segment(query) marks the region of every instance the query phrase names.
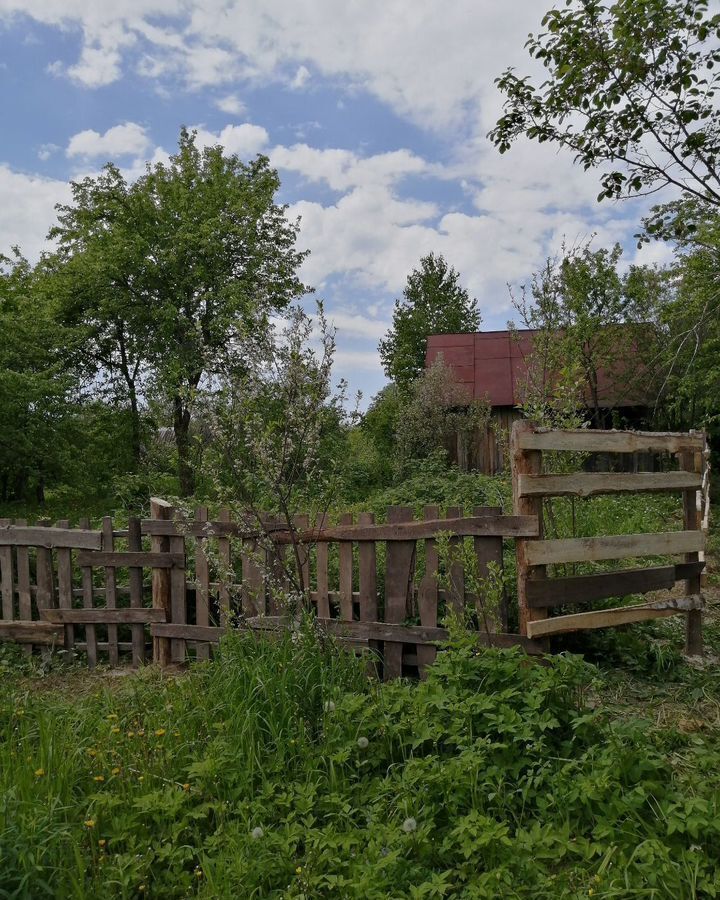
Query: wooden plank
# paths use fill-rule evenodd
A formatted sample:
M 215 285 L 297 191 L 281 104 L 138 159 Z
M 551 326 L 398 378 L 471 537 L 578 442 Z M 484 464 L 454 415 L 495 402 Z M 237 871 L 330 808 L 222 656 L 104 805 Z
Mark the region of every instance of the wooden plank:
M 58 604 L 61 609 L 71 609 L 73 605 L 73 585 L 72 552 L 69 548 L 60 548 L 56 551 L 58 575 Z M 75 631 L 73 625 L 67 624 L 64 630 L 64 647 L 67 652 L 73 651 L 75 644 Z M 63 528 L 68 527 L 69 522 L 62 521 L 58 523 L 58 527 Z
M 141 549 L 137 551 L 118 552 L 104 551 L 80 551 L 77 555 L 77 562 L 79 566 L 102 566 L 116 568 L 126 567 L 153 568 L 185 568 L 185 554 L 176 553 L 148 552 Z
M 231 600 L 230 585 L 233 581 L 232 572 L 230 539 L 226 535 L 218 538 L 218 558 L 221 571 L 219 578 L 220 585 L 219 590 L 219 613 L 220 621 L 223 626 L 227 624 L 230 614 Z M 231 518 L 230 511 L 226 508 L 222 508 L 219 512 L 219 520 L 225 525 L 231 524 Z M 201 527 L 206 528 L 205 522 Z
M 686 653 L 691 656 L 699 656 L 703 655 L 702 612 L 699 608 L 688 611 L 686 623 Z M 694 489 L 690 488 L 683 493 L 683 506 L 684 526 L 685 530 L 696 530 L 701 528 L 701 518 L 698 511 Z M 684 451 L 679 457 L 680 466 L 687 469 L 693 468 L 697 476 L 702 479 L 703 458 L 701 452 Z M 687 578 L 685 585 L 685 593 L 689 596 L 699 595 L 701 588 L 701 575 L 697 574 Z M 699 562 L 699 551 L 690 551 L 685 556 L 686 565 Z M 701 529 L 699 532 L 705 539 L 705 533 Z
M 37 586 L 36 599 L 38 609 L 53 607 L 55 603 L 53 568 L 52 553 L 48 546 L 49 542 L 37 545 L 36 556 L 36 582 Z M 42 530 L 47 526 L 43 526 L 37 530 Z
M 243 615 L 252 616 L 265 613 L 266 609 L 265 592 L 265 575 L 261 561 L 266 559 L 266 554 L 254 540 L 243 541 L 241 557 L 242 569 L 242 585 L 241 592 Z
M 170 570 L 158 568 L 152 570 L 152 602 L 153 608 L 163 610 L 168 621 L 171 616 L 171 605 Z M 163 636 L 153 636 L 153 661 L 162 666 L 167 666 L 170 662 L 170 641 Z M 151 498 L 150 505 L 152 520 L 162 523 L 166 523 L 171 519 L 172 509 L 169 503 L 159 498 Z M 169 538 L 162 535 L 152 536 L 151 547 L 155 553 L 169 552 Z
M 446 605 L 462 620 L 464 610 L 465 586 L 464 568 L 462 562 L 455 561 L 451 564 L 448 576 L 447 594 Z M 447 518 L 451 520 L 457 520 L 462 518 L 462 509 L 457 507 L 448 507 L 447 512 Z M 449 542 L 452 555 L 456 555 L 462 541 L 462 537 L 452 537 Z
M 267 606 L 269 615 L 278 615 L 286 609 L 286 599 L 291 590 L 290 573 L 294 584 L 298 578 L 296 561 L 293 557 L 288 567 L 288 545 L 277 543 L 274 539 L 270 547 L 266 542 L 269 571 Z M 275 534 L 280 532 L 284 526 L 283 520 L 277 517 L 266 520 L 265 525 L 269 533 Z
M 377 640 L 392 641 L 401 645 L 430 643 L 434 644 L 446 642 L 450 633 L 444 628 L 429 628 L 377 622 L 346 621 L 337 619 L 319 619 L 318 624 L 339 639 L 349 639 L 353 642 Z M 191 625 L 153 624 L 151 630 L 153 636 L 174 637 L 195 641 L 219 641 L 228 630 L 220 627 L 203 628 Z M 504 648 L 519 646 L 529 653 L 542 654 L 542 644 L 519 635 L 501 633 L 490 635 L 492 646 Z M 287 616 L 264 617 L 247 619 L 245 626 L 259 632 L 272 633 L 289 626 L 290 620 Z M 488 636 L 478 632 L 474 637 L 479 646 L 489 646 Z
M 127 555 L 135 558 L 139 564 L 129 566 L 130 603 L 131 607 L 138 610 L 144 606 L 143 589 L 143 564 L 141 559 L 144 555 L 142 551 L 142 537 L 139 517 L 130 517 L 128 523 L 128 547 L 129 551 Z M 133 624 L 131 631 L 131 637 L 133 648 L 133 665 L 137 667 L 142 665 L 145 660 L 145 636 L 142 624 Z M 183 541 L 183 539 L 172 538 L 171 541 L 176 540 Z
M 674 532 L 604 536 L 528 542 L 527 558 L 530 565 L 554 563 L 594 561 L 649 556 L 656 556 L 682 554 L 703 549 L 705 542 L 705 535 L 699 531 L 680 531 Z
M 14 619 L 13 587 L 14 583 L 13 570 L 13 555 L 11 546 L 4 546 L 0 545 L 0 593 L 2 600 L 2 618 L 6 621 L 10 621 Z M 10 526 L 10 519 L 0 519 L 0 529 Z
M 556 617 L 529 623 L 528 628 L 530 637 L 534 638 L 569 632 L 602 628 L 634 623 L 673 615 L 690 610 L 701 610 L 704 604 L 700 595 L 658 601 L 641 605 L 601 610 Z
M 542 471 L 542 453 L 535 449 L 525 449 L 523 443 L 528 436 L 534 433 L 532 424 L 524 420 L 514 422 L 511 433 L 510 448 L 514 513 L 520 515 L 530 515 L 536 518 L 538 525 L 538 537 L 542 537 L 543 498 L 521 496 L 518 488 L 519 478 L 523 475 L 539 475 Z M 545 566 L 534 565 L 530 557 L 531 551 L 536 541 L 521 539 L 516 540 L 517 583 L 518 597 L 519 631 L 525 635 L 529 634 L 527 627 L 529 622 L 547 618 L 547 610 L 532 608 L 529 604 L 527 594 L 527 585 L 532 580 L 543 580 L 546 576 Z
M 173 567 L 170 571 L 171 611 L 171 622 L 184 625 L 187 621 L 187 601 L 185 575 L 185 567 Z M 184 662 L 186 658 L 186 645 L 183 639 L 172 639 L 171 644 L 171 660 L 176 663 Z M 170 544 L 169 549 L 171 553 L 185 556 L 185 536 L 170 536 Z
M 346 620 L 353 620 L 353 549 L 351 543 L 344 542 L 339 545 L 339 581 L 340 603 L 340 618 Z M 340 516 L 340 525 L 352 526 L 353 518 L 352 513 L 347 513 Z
M 16 546 L 16 553 L 17 577 L 18 581 L 16 589 L 18 597 L 19 619 L 28 621 L 32 619 L 32 600 L 29 549 L 24 546 Z M 31 655 L 32 647 L 28 646 L 23 648 L 26 655 Z M 25 520 L 16 520 L 16 525 L 26 526 Z
M 85 624 L 86 651 L 89 669 L 93 669 L 97 666 L 98 658 L 97 639 L 96 630 L 94 624 Z M 93 608 L 93 573 L 91 565 L 81 567 L 81 582 L 83 593 L 83 606 L 87 611 Z M 90 526 L 90 521 L 86 518 L 80 519 L 80 527 L 87 530 Z
M 627 569 L 610 572 L 562 578 L 555 578 L 529 582 L 527 588 L 529 605 L 533 607 L 551 607 L 581 602 L 588 602 L 660 590 L 672 589 L 676 582 L 694 572 L 684 564 L 656 567 Z M 697 575 L 701 572 L 704 564 L 695 563 Z
M 414 540 L 400 541 L 389 541 L 386 546 L 385 611 L 385 621 L 389 623 L 399 623 L 404 621 L 408 613 L 408 603 L 414 568 L 416 545 Z M 383 674 L 385 681 L 402 676 L 402 643 L 386 641 L 384 647 Z M 411 521 L 413 517 L 413 510 L 409 507 L 389 507 L 387 513 L 388 523 L 393 524 Z
M 195 544 L 196 604 L 196 624 L 201 627 L 209 627 L 210 622 L 209 613 L 209 598 L 210 594 L 209 583 L 209 563 L 206 550 L 207 538 L 197 537 Z M 196 658 L 200 660 L 208 660 L 210 655 L 210 646 L 206 643 L 199 643 L 196 649 Z M 200 524 L 208 521 L 208 510 L 206 506 L 199 506 L 195 511 L 195 521 Z
M 110 609 L 105 608 L 81 609 L 46 609 L 41 611 L 41 620 L 55 624 L 64 624 L 68 623 L 93 625 L 100 624 L 128 624 L 135 625 L 156 622 L 161 623 L 165 621 L 165 610 L 141 607 L 140 608 Z
M 359 585 L 358 602 L 359 618 L 363 621 L 375 621 L 379 618 L 377 584 L 377 556 L 376 543 L 372 541 L 360 541 L 358 545 L 358 569 Z M 377 674 L 377 663 L 382 657 L 382 643 L 378 641 L 369 641 L 369 649 L 373 655 L 370 664 L 372 674 Z M 358 516 L 358 524 L 362 526 L 371 526 L 375 524 L 374 514 L 369 512 L 361 512 Z M 317 616 L 321 616 L 320 609 Z M 318 544 L 318 547 L 327 545 Z
M 63 646 L 63 629 L 50 623 L 22 620 L 16 620 L 11 622 L 0 621 L 0 640 L 5 640 L 17 643 L 42 645 L 43 646 Z
M 433 538 L 440 530 L 450 531 L 459 536 L 486 536 L 531 537 L 538 535 L 538 525 L 533 516 L 503 516 L 493 517 L 464 517 L 456 520 L 442 519 L 427 522 L 423 521 L 366 525 L 341 525 L 300 533 L 298 537 L 302 543 L 376 541 L 402 541 Z M 233 535 L 246 539 L 257 538 L 267 533 L 272 534 L 273 541 L 279 544 L 290 544 L 292 539 L 282 525 L 276 522 L 262 530 L 250 530 L 245 526 L 234 523 L 208 523 L 202 530 L 206 536 Z M 192 536 L 200 532 L 199 525 L 143 520 L 143 533 L 156 535 L 187 534 Z
M 317 614 L 320 618 L 330 618 L 329 593 L 328 566 L 329 556 L 329 545 L 326 543 L 319 543 L 316 547 L 316 566 L 317 572 L 316 581 L 317 589 L 315 599 Z
M 700 485 L 701 479 L 700 475 L 689 471 L 677 471 L 673 472 L 647 473 L 576 473 L 565 475 L 540 475 L 520 474 L 518 481 L 520 495 L 528 497 L 559 496 L 570 496 L 585 497 L 626 492 L 634 493 L 645 492 L 669 492 L 689 490 L 696 490 Z
M 703 433 L 689 433 L 638 432 L 613 430 L 605 431 L 592 429 L 558 430 L 531 428 L 523 431 L 518 444 L 520 450 L 548 451 L 601 452 L 632 453 L 638 452 L 655 453 L 676 453 L 683 450 L 703 450 L 704 437 Z
M 310 543 L 306 543 L 300 536 L 297 548 L 300 568 L 299 579 L 302 594 L 305 599 L 304 604 L 309 603 L 310 589 Z M 306 514 L 300 514 L 295 517 L 294 525 L 299 535 L 307 534 L 309 527 L 309 516 Z
M 100 550 L 102 546 L 102 532 L 85 529 L 64 529 L 36 526 L 0 525 L 0 546 L 11 546 L 40 547 L 48 549 L 64 548 L 79 549 L 91 549 Z
M 115 609 L 117 605 L 117 586 L 115 569 L 111 563 L 106 563 L 104 571 L 106 609 Z M 119 658 L 118 631 L 116 624 L 107 624 L 107 649 L 110 666 L 119 666 Z M 113 556 L 114 544 L 114 534 L 112 517 L 106 515 L 103 519 L 102 531 L 104 552 Z M 82 551 L 77 557 L 82 557 Z
M 473 541 L 478 574 L 481 579 L 488 579 L 490 570 L 490 563 L 494 563 L 502 572 L 503 566 L 503 541 L 501 537 L 476 537 Z M 482 610 L 482 604 L 486 604 L 486 613 L 491 632 L 502 632 L 507 630 L 507 600 L 504 589 L 497 609 L 490 609 L 487 605 L 485 597 L 477 598 L 475 602 L 481 628 L 484 621 Z M 474 516 L 493 516 L 501 513 L 501 507 L 476 507 L 473 511 Z
M 427 538 L 424 543 L 425 557 L 425 571 L 418 590 L 418 609 L 421 625 L 425 627 L 436 627 L 438 610 L 438 554 L 436 540 Z M 427 677 L 427 669 L 435 661 L 437 650 L 432 644 L 418 644 L 416 653 L 419 677 L 424 681 Z M 427 505 L 424 510 L 424 518 L 431 521 L 439 519 L 439 508 L 435 505 Z

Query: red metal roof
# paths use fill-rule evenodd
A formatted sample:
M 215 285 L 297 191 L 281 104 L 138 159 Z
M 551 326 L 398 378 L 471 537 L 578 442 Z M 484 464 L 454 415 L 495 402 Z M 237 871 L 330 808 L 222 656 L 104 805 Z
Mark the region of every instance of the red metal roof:
M 515 406 L 522 402 L 521 394 L 525 384 L 529 358 L 532 352 L 534 330 L 519 330 L 513 333 L 506 331 L 494 331 L 466 334 L 429 335 L 426 356 L 426 366 L 430 366 L 441 353 L 445 364 L 453 368 L 457 381 L 466 386 L 474 399 L 488 399 L 492 406 Z M 638 399 L 620 398 L 617 394 L 619 389 L 618 378 L 609 379 L 601 370 L 599 374 L 599 391 L 602 405 L 607 407 L 639 404 L 644 401 Z

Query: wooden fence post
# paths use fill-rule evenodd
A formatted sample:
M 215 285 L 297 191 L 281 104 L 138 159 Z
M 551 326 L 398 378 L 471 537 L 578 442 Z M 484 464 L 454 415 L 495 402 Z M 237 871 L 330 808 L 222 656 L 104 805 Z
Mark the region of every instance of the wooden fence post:
M 687 611 L 686 618 L 686 654 L 700 657 L 703 653 L 702 613 L 700 609 Z M 682 492 L 683 503 L 684 527 L 686 531 L 700 529 L 701 525 L 698 514 L 696 492 L 693 488 Z M 703 461 L 702 454 L 691 451 L 684 451 L 678 455 L 679 462 L 682 469 L 702 475 Z M 687 579 L 685 591 L 686 595 L 699 595 L 701 591 L 701 575 L 697 574 Z M 697 562 L 700 558 L 697 552 L 685 554 L 685 562 Z
M 386 542 L 385 621 L 389 623 L 402 623 L 406 618 L 408 610 L 408 600 L 414 567 L 416 551 L 416 540 Z M 383 673 L 385 681 L 402 676 L 403 643 L 384 641 Z M 413 521 L 413 510 L 409 507 L 389 507 L 387 513 L 387 523 L 398 523 Z
M 152 568 L 152 608 L 164 610 L 167 622 L 171 622 L 171 586 L 170 582 L 171 570 L 166 568 Z M 153 661 L 162 666 L 168 666 L 171 660 L 170 639 L 153 637 Z M 172 513 L 172 508 L 170 504 L 160 498 L 151 498 L 150 509 L 151 518 L 156 520 L 169 521 Z M 170 541 L 168 536 L 159 535 L 151 537 L 152 552 L 170 552 Z
M 515 515 L 537 515 L 539 532 L 538 537 L 542 537 L 543 528 L 542 515 L 542 498 L 521 496 L 519 489 L 519 476 L 526 474 L 539 475 L 542 470 L 542 452 L 537 450 L 523 450 L 520 446 L 520 434 L 534 431 L 533 425 L 524 419 L 513 423 L 510 441 L 510 451 L 512 471 L 513 506 Z M 519 627 L 519 634 L 528 637 L 528 622 L 548 617 L 547 609 L 529 607 L 527 596 L 527 581 L 531 578 L 544 578 L 546 573 L 545 566 L 532 566 L 528 564 L 527 555 L 528 538 L 517 538 L 516 542 Z
M 141 567 L 129 567 L 130 607 L 139 608 L 143 606 L 143 571 Z M 131 628 L 133 665 L 138 667 L 144 663 L 145 649 L 144 626 L 140 624 L 133 624 Z M 130 516 L 128 523 L 128 550 L 138 552 L 142 550 L 141 524 L 139 518 Z

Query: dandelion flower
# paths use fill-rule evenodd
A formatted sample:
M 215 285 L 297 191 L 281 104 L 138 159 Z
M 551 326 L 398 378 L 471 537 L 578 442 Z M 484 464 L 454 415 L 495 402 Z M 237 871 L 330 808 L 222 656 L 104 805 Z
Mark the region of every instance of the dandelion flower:
M 87 754 L 92 757 L 95 757 L 97 754 L 97 750 L 93 749 L 95 748 L 91 748 L 87 750 Z
M 144 776 L 143 775 L 139 775 L 138 777 L 138 781 L 141 782 L 145 781 L 144 780 Z
M 115 734 L 119 734 L 120 732 L 120 728 L 118 727 L 114 727 L 111 729 L 111 733 Z
M 296 875 L 300 876 L 302 873 L 302 867 L 300 866 L 299 865 L 296 869 Z
M 263 829 L 257 826 L 251 830 L 251 835 L 254 840 L 258 840 L 262 838 L 264 834 Z
M 155 736 L 161 737 L 161 736 L 165 735 L 166 731 L 166 730 L 162 728 L 158 728 L 160 729 L 155 730 Z
M 41 777 L 45 775 L 45 770 L 42 768 L 37 768 L 34 773 L 37 778 Z
M 187 792 L 189 792 L 190 788 L 190 784 L 188 783 L 184 783 L 182 786 L 184 791 Z
M 84 826 L 89 829 L 90 829 L 94 828 L 96 823 L 94 819 L 89 819 L 84 821 Z
M 133 731 L 128 731 L 127 735 L 130 739 L 131 738 L 135 736 L 135 732 Z
M 366 749 L 369 745 L 369 741 L 367 737 L 362 736 L 357 739 L 357 746 L 361 749 Z
M 94 781 L 99 783 L 104 782 L 105 779 L 103 775 L 97 775 L 93 777 Z
M 591 896 L 595 893 L 593 888 L 589 888 L 588 893 L 589 896 Z
M 403 832 L 409 833 L 414 832 L 417 827 L 417 823 L 414 817 L 409 817 L 404 820 L 402 826 Z
M 329 700 L 325 702 L 324 706 L 325 712 L 334 712 L 336 708 L 335 704 L 333 701 Z
M 120 774 L 121 770 L 119 767 L 115 767 L 111 770 L 111 774 L 116 775 Z
M 200 867 L 196 867 L 194 871 L 195 877 L 198 878 L 202 878 L 203 874 L 202 870 Z
M 108 720 L 116 720 L 118 719 L 118 715 L 113 713 L 111 715 L 110 713 L 107 717 Z
M 102 848 L 104 848 L 105 847 L 107 842 L 106 839 L 102 839 L 98 840 L 98 845 Z

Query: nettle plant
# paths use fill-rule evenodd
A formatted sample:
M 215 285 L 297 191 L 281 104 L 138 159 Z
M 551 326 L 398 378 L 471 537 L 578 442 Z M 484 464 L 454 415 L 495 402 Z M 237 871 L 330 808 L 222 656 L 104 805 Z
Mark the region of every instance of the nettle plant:
M 283 595 L 290 608 L 307 605 L 309 586 L 307 579 L 309 553 L 313 542 L 308 537 L 308 522 L 320 527 L 325 522 L 341 488 L 347 431 L 357 417 L 358 396 L 352 406 L 345 381 L 333 385 L 332 368 L 335 350 L 335 331 L 329 326 L 320 302 L 313 318 L 300 307 L 291 308 L 284 325 L 254 344 L 215 397 L 212 420 L 213 445 L 210 466 L 216 493 L 256 538 L 255 560 L 276 598 Z M 281 548 L 273 539 L 273 533 L 279 530 L 288 535 L 289 544 Z

